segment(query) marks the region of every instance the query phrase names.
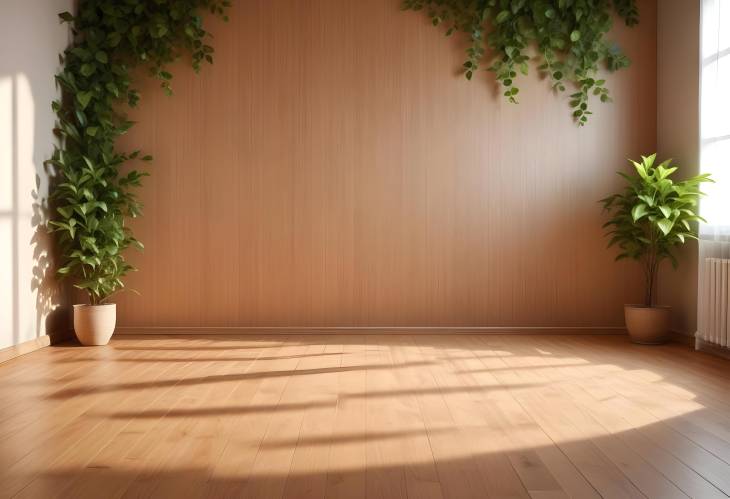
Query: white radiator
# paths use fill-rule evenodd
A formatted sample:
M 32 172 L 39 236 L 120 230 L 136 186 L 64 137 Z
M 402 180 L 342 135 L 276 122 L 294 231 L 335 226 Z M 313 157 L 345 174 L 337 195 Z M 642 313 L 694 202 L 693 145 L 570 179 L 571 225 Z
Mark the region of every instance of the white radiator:
M 700 286 L 700 308 L 698 316 L 698 323 L 697 340 L 722 347 L 730 346 L 730 322 L 729 318 L 730 306 L 730 259 L 720 258 L 705 258 Z

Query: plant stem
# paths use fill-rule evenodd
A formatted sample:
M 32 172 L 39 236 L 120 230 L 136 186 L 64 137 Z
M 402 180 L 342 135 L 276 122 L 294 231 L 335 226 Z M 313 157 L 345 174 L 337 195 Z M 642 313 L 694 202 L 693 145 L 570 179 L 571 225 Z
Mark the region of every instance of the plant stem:
M 652 285 L 653 277 L 652 273 L 653 263 L 652 264 L 654 243 L 653 232 L 650 225 L 648 228 L 648 237 L 650 241 L 644 261 L 644 273 L 645 277 L 644 290 L 644 306 L 649 307 L 651 306 L 652 296 Z
M 644 305 L 647 307 L 652 307 L 654 302 L 654 294 L 659 262 L 658 251 L 658 236 L 653 228 L 650 228 L 650 239 L 651 243 L 649 249 L 645 265 L 645 292 Z

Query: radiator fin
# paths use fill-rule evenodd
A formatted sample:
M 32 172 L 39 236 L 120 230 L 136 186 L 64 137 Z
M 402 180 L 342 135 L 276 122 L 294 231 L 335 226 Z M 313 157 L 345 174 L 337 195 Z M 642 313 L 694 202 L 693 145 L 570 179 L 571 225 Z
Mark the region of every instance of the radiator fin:
M 703 279 L 703 287 L 700 291 L 704 294 L 702 302 L 705 309 L 701 311 L 697 337 L 702 340 L 719 346 L 726 347 L 730 344 L 730 325 L 729 321 L 730 297 L 730 259 L 712 258 L 706 258 L 704 262 Z

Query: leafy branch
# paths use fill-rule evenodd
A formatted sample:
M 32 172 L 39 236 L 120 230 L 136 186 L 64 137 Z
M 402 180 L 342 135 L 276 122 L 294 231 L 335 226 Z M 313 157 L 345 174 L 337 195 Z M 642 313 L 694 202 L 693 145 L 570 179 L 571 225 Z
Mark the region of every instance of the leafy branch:
M 171 81 L 173 77 L 165 67 L 187 53 L 196 73 L 204 62 L 212 63 L 214 49 L 205 42 L 209 35 L 204 29 L 201 15 L 206 11 L 225 18 L 231 0 L 81 0 L 76 16 L 66 12 L 58 14 L 62 21 L 71 24 L 74 42 L 62 55 L 63 68 L 55 77 L 62 90 L 62 98 L 52 104 L 57 120 L 56 132 L 61 143 L 47 163 L 54 168 L 58 180 L 52 195 L 55 211 L 49 223 L 61 248 L 62 264 L 57 273 L 73 279 L 76 287 L 87 293 L 92 304 L 102 303 L 111 295 L 124 287 L 123 277 L 135 269 L 124 259 L 123 252 L 131 246 L 142 249 L 142 245 L 133 235 L 125 220 L 141 215 L 142 207 L 134 192 L 148 173 L 134 169 L 123 175 L 122 169 L 129 162 L 151 161 L 152 157 L 139 151 L 121 152 L 115 148 L 116 139 L 134 126 L 121 109 L 123 105 L 136 106 L 140 98 L 139 93 L 132 85 L 132 70 L 139 65 L 145 66 L 167 94 L 172 95 Z
M 638 11 L 634 0 L 518 0 L 403 0 L 403 10 L 425 10 L 435 27 L 445 23 L 447 37 L 458 31 L 469 37 L 470 43 L 463 66 L 465 77 L 471 80 L 488 56 L 490 62 L 488 68 L 503 88 L 503 95 L 512 103 L 517 103 L 518 88 L 516 84 L 518 74 L 527 75 L 529 71 L 528 48 L 533 45 L 538 48 L 540 63 L 538 71 L 550 80 L 552 89 L 557 92 L 565 92 L 570 83 L 575 91 L 571 94 L 570 104 L 575 121 L 582 127 L 592 113 L 589 107 L 590 96 L 595 96 L 603 103 L 612 101 L 604 78 L 599 77 L 599 64 L 603 63 L 610 72 L 629 66 L 629 60 L 616 45 L 608 42 L 605 37 L 612 27 L 612 15 L 614 10 L 629 27 L 638 24 Z

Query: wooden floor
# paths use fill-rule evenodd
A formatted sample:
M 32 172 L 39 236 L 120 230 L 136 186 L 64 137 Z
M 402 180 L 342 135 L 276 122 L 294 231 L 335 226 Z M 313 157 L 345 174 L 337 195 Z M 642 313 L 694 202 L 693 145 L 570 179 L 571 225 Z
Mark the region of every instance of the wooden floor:
M 303 336 L 156 337 L 116 337 L 108 347 L 86 348 L 71 345 L 49 348 L 0 364 L 0 497 L 108 499 L 117 497 L 194 498 L 200 497 L 293 498 L 481 498 L 490 497 L 579 498 L 604 497 L 705 498 L 726 497 L 730 492 L 730 362 L 678 346 L 639 347 L 618 336 L 357 335 Z

